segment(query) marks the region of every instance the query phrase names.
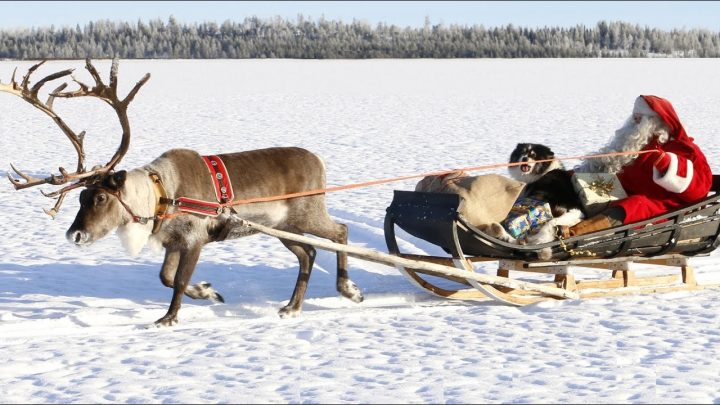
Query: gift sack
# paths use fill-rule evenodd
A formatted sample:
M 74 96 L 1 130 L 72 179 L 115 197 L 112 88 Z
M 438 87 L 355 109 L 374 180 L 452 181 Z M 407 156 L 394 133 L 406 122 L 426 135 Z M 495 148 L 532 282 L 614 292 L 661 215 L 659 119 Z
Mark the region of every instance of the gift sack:
M 505 218 L 526 184 L 498 174 L 490 174 L 475 176 L 468 176 L 458 172 L 454 172 L 448 175 L 432 175 L 424 178 L 415 186 L 415 191 L 452 193 L 459 194 L 461 200 L 458 211 L 469 223 L 483 231 L 493 223 L 498 223 Z
M 467 173 L 463 171 L 454 171 L 439 175 L 432 175 L 424 177 L 421 181 L 416 184 L 415 191 L 430 192 L 456 192 L 457 190 L 454 184 L 462 178 L 468 177 Z
M 506 218 L 502 221 L 502 225 L 509 234 L 515 238 L 525 237 L 528 233 L 532 233 L 541 226 L 553 218 L 549 204 L 543 201 L 526 197 L 519 199 L 515 202 Z
M 619 180 L 615 174 L 605 173 L 574 173 L 572 177 L 572 183 L 583 205 L 586 216 L 591 217 L 601 212 L 608 206 L 610 202 L 628 197 Z

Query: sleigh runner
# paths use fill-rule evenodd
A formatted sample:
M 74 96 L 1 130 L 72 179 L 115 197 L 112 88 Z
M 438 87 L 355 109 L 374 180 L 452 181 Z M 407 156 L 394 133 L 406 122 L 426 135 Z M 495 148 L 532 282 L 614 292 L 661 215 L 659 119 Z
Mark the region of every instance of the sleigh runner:
M 516 272 L 554 275 L 554 280 L 546 284 L 576 293 L 582 298 L 650 292 L 664 292 L 701 289 L 717 285 L 698 285 L 688 258 L 711 253 L 720 243 L 720 175 L 714 175 L 711 191 L 707 198 L 693 205 L 644 221 L 538 245 L 518 245 L 505 242 L 487 234 L 470 224 L 458 210 L 460 199 L 457 194 L 395 191 L 393 200 L 387 211 L 384 230 L 388 251 L 397 256 L 418 261 L 438 263 L 472 272 L 476 262 L 498 261 L 497 277 L 509 278 Z M 524 305 L 544 300 L 562 298 L 558 295 L 550 295 L 457 277 L 448 277 L 434 272 L 407 266 L 398 266 L 399 271 L 414 284 L 436 295 L 454 299 L 481 300 L 491 298 L 513 305 Z M 412 255 L 401 252 L 396 239 L 396 226 L 408 233 L 442 248 L 449 256 Z M 667 266 L 676 270 L 675 274 L 639 278 L 631 267 L 633 263 Z M 592 280 L 575 280 L 574 267 L 590 268 L 607 273 L 605 277 Z M 456 289 L 441 286 L 426 276 L 441 277 L 461 286 Z M 549 260 L 539 260 L 537 253 L 540 249 L 551 249 L 552 255 Z

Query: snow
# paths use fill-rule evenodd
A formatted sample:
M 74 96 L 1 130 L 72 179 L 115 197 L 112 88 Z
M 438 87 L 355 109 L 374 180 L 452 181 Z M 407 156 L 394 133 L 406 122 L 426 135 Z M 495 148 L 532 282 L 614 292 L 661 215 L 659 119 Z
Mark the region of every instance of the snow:
M 54 204 L 35 189 L 16 191 L 7 183 L 0 186 L 0 402 L 7 403 L 479 403 L 720 403 L 720 317 L 717 308 L 719 290 L 538 303 L 520 309 L 490 302 L 470 303 L 436 298 L 412 285 L 393 267 L 350 258 L 350 275 L 366 295 L 361 305 L 339 297 L 335 291 L 334 254 L 320 250 L 300 319 L 279 319 L 276 311 L 288 301 L 297 276 L 295 257 L 272 237 L 257 236 L 206 246 L 192 281 L 208 280 L 227 299 L 225 305 L 184 299 L 177 326 L 157 329 L 151 325 L 167 311 L 171 293 L 157 278 L 163 254 L 146 250 L 137 258 L 125 255 L 115 234 L 83 250 L 72 246 L 63 237 L 78 207 L 78 192 L 70 195 L 55 221 L 41 213 Z M 504 162 L 518 141 L 549 144 L 560 157 L 594 152 L 628 116 L 637 94 L 655 94 L 671 99 L 688 132 L 705 151 L 715 173 L 720 173 L 717 106 L 720 102 L 720 62 L 715 59 L 550 59 L 480 60 L 244 60 L 120 61 L 120 88 L 123 95 L 147 71 L 153 75 L 129 108 L 133 135 L 130 149 L 119 168 L 133 168 L 147 163 L 167 149 L 184 146 L 208 154 L 284 145 L 305 147 L 325 159 L 329 186 Z M 75 166 L 74 151 L 50 119 L 16 97 L 0 93 L 0 176 L 10 172 L 10 162 L 36 176 Z M 349 226 L 351 244 L 384 252 L 383 219 L 394 189 L 412 190 L 415 179 L 328 194 L 330 215 Z M 55 107 L 74 129 L 85 129 L 88 166 L 106 162 L 119 144 L 119 127 L 110 108 L 94 100 L 58 100 Z M 718 282 L 719 253 L 690 260 L 701 283 Z M 91 82 L 82 61 L 50 61 L 36 75 L 72 67 L 80 80 Z M 399 232 L 404 252 L 440 254 L 439 248 Z M 15 66 L 23 74 L 30 62 L 1 61 L 0 78 L 6 84 Z M 104 78 L 110 61 L 96 61 Z M 492 263 L 477 266 L 492 274 Z

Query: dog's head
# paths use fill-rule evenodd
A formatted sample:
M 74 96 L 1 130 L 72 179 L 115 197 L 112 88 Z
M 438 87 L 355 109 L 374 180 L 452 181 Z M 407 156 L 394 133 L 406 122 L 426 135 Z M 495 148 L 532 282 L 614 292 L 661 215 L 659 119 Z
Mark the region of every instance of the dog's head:
M 555 159 L 554 152 L 548 147 L 542 144 L 526 143 L 519 143 L 510 155 L 509 163 L 523 163 L 521 164 L 512 166 L 508 168 L 509 174 L 515 179 L 527 183 L 531 183 L 537 180 L 548 172 L 555 169 L 562 168 L 562 164 L 558 161 L 546 162 L 541 162 L 544 160 Z

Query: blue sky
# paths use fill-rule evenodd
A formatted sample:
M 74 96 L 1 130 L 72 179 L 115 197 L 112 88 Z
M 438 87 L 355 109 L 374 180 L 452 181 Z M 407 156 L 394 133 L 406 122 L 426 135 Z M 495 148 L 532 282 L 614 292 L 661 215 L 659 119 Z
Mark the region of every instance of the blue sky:
M 422 26 L 427 15 L 432 23 L 471 25 L 482 24 L 488 27 L 512 24 L 525 27 L 593 25 L 599 20 L 623 21 L 665 29 L 680 28 L 705 28 L 720 32 L 720 2 L 712 1 L 454 1 L 446 2 L 428 1 L 164 1 L 0 1 L 0 28 L 25 28 L 55 25 L 56 27 L 82 25 L 100 19 L 135 22 L 139 19 L 146 21 L 157 18 L 167 20 L 170 15 L 185 23 L 212 21 L 220 23 L 228 19 L 239 20 L 254 15 L 263 18 L 278 16 L 294 20 L 300 13 L 312 21 L 321 17 L 349 22 L 355 19 L 375 24 L 381 22 L 403 26 Z

